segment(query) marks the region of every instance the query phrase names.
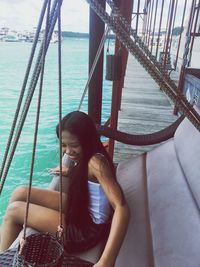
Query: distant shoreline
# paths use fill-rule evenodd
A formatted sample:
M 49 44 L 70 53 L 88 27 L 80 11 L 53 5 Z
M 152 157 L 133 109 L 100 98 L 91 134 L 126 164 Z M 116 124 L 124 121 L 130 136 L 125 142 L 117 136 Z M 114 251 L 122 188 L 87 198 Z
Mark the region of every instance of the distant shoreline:
M 70 31 L 62 31 L 62 37 L 69 37 L 84 38 L 89 38 L 89 33 L 72 32 Z M 115 39 L 115 35 L 114 34 L 110 34 L 112 35 L 109 35 L 109 38 L 114 39 Z

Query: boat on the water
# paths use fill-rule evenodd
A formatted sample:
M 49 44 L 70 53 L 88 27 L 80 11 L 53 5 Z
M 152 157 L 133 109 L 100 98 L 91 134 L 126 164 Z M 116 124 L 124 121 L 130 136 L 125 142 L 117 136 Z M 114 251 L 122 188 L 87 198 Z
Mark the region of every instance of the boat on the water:
M 88 89 L 88 113 L 96 123 L 99 134 L 108 138 L 106 145 L 109 153 L 116 163 L 117 179 L 123 190 L 131 212 L 131 218 L 126 236 L 118 255 L 115 267 L 199 267 L 200 261 L 200 177 L 199 173 L 200 155 L 200 68 L 193 67 L 193 51 L 200 35 L 200 0 L 189 1 L 173 0 L 169 1 L 147 0 L 144 4 L 139 0 L 107 0 L 103 1 L 93 0 L 87 0 L 90 7 L 89 59 L 89 77 L 80 104 L 79 109 Z M 105 125 L 101 125 L 103 73 L 104 45 L 110 30 L 115 34 L 115 54 L 107 54 L 106 61 L 106 79 L 113 81 L 112 90 L 111 113 Z M 33 79 L 27 97 L 27 101 L 31 101 L 41 70 L 42 49 L 48 49 L 59 13 L 60 1 L 55 0 L 52 10 L 51 20 L 43 37 L 44 46 L 41 48 L 35 68 Z M 93 249 L 71 259 L 75 266 L 92 266 L 100 257 L 104 244 L 100 244 Z M 19 241 L 19 237 L 7 252 L 0 254 L 0 267 L 11 266 Z M 5 181 L 9 167 L 9 156 L 11 160 L 14 149 L 10 153 L 8 149 L 3 164 L 5 169 L 1 177 L 1 189 Z M 34 45 L 39 41 L 41 28 L 39 23 L 34 39 Z M 60 46 L 61 36 L 58 29 L 56 41 Z M 26 117 L 25 111 L 29 108 L 25 101 L 23 117 L 24 121 Z M 67 266 L 67 254 L 64 261 L 58 266 Z M 32 229 L 28 229 L 28 235 L 36 232 Z M 23 127 L 23 122 L 17 128 Z M 139 151 L 142 146 L 146 148 Z M 168 15 L 164 17 L 166 10 Z

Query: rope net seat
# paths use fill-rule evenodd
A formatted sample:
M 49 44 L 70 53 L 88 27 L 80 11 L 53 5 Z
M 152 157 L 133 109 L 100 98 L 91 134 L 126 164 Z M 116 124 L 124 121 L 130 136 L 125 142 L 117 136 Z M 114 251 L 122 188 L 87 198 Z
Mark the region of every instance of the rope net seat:
M 48 234 L 33 234 L 26 238 L 26 240 L 22 253 L 20 253 L 16 252 L 14 256 L 13 263 L 12 267 L 33 266 L 42 266 L 40 267 L 47 266 L 51 267 L 57 266 L 61 266 L 61 264 L 63 256 L 63 252 L 64 252 L 62 244 L 59 243 L 56 237 L 52 235 L 47 233 Z
M 61 263 L 58 264 L 60 265 L 55 265 L 53 266 L 61 267 L 92 267 L 93 265 L 93 264 L 87 261 L 81 259 L 75 256 L 74 256 L 64 253 L 62 257 L 62 259 Z M 13 267 L 13 260 L 17 252 L 17 249 L 11 249 L 4 252 L 5 253 L 0 253 L 0 266 L 3 267 Z M 51 266 L 53 265 L 40 265 L 41 266 Z M 28 266 L 32 266 L 30 265 L 25 265 Z M 34 265 L 34 266 L 38 266 L 38 265 Z

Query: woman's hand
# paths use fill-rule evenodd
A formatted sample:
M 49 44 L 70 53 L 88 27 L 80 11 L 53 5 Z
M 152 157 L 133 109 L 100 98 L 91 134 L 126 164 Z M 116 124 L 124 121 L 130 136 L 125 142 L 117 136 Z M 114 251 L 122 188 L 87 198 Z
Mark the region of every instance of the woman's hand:
M 51 169 L 50 172 L 52 174 L 58 175 L 59 177 L 60 173 L 60 165 L 59 165 L 56 167 Z M 65 166 L 62 166 L 62 174 L 63 176 L 67 176 L 69 173 L 69 168 Z
M 92 266 L 95 267 L 114 267 L 114 265 L 107 265 L 106 263 L 102 263 L 98 262 L 100 263 L 97 262 L 97 263 Z

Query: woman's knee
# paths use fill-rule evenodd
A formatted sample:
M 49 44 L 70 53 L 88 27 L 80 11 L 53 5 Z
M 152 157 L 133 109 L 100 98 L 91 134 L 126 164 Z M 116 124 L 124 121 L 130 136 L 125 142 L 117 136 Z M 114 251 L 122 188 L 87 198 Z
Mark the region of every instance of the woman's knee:
M 24 203 L 19 201 L 15 201 L 15 202 L 10 203 L 7 208 L 4 218 L 4 222 L 12 222 L 19 223 L 19 217 L 21 213 L 22 215 L 22 209 L 24 209 Z
M 10 203 L 17 201 L 25 201 L 27 197 L 27 187 L 25 186 L 20 186 L 16 188 L 13 192 L 10 199 Z

